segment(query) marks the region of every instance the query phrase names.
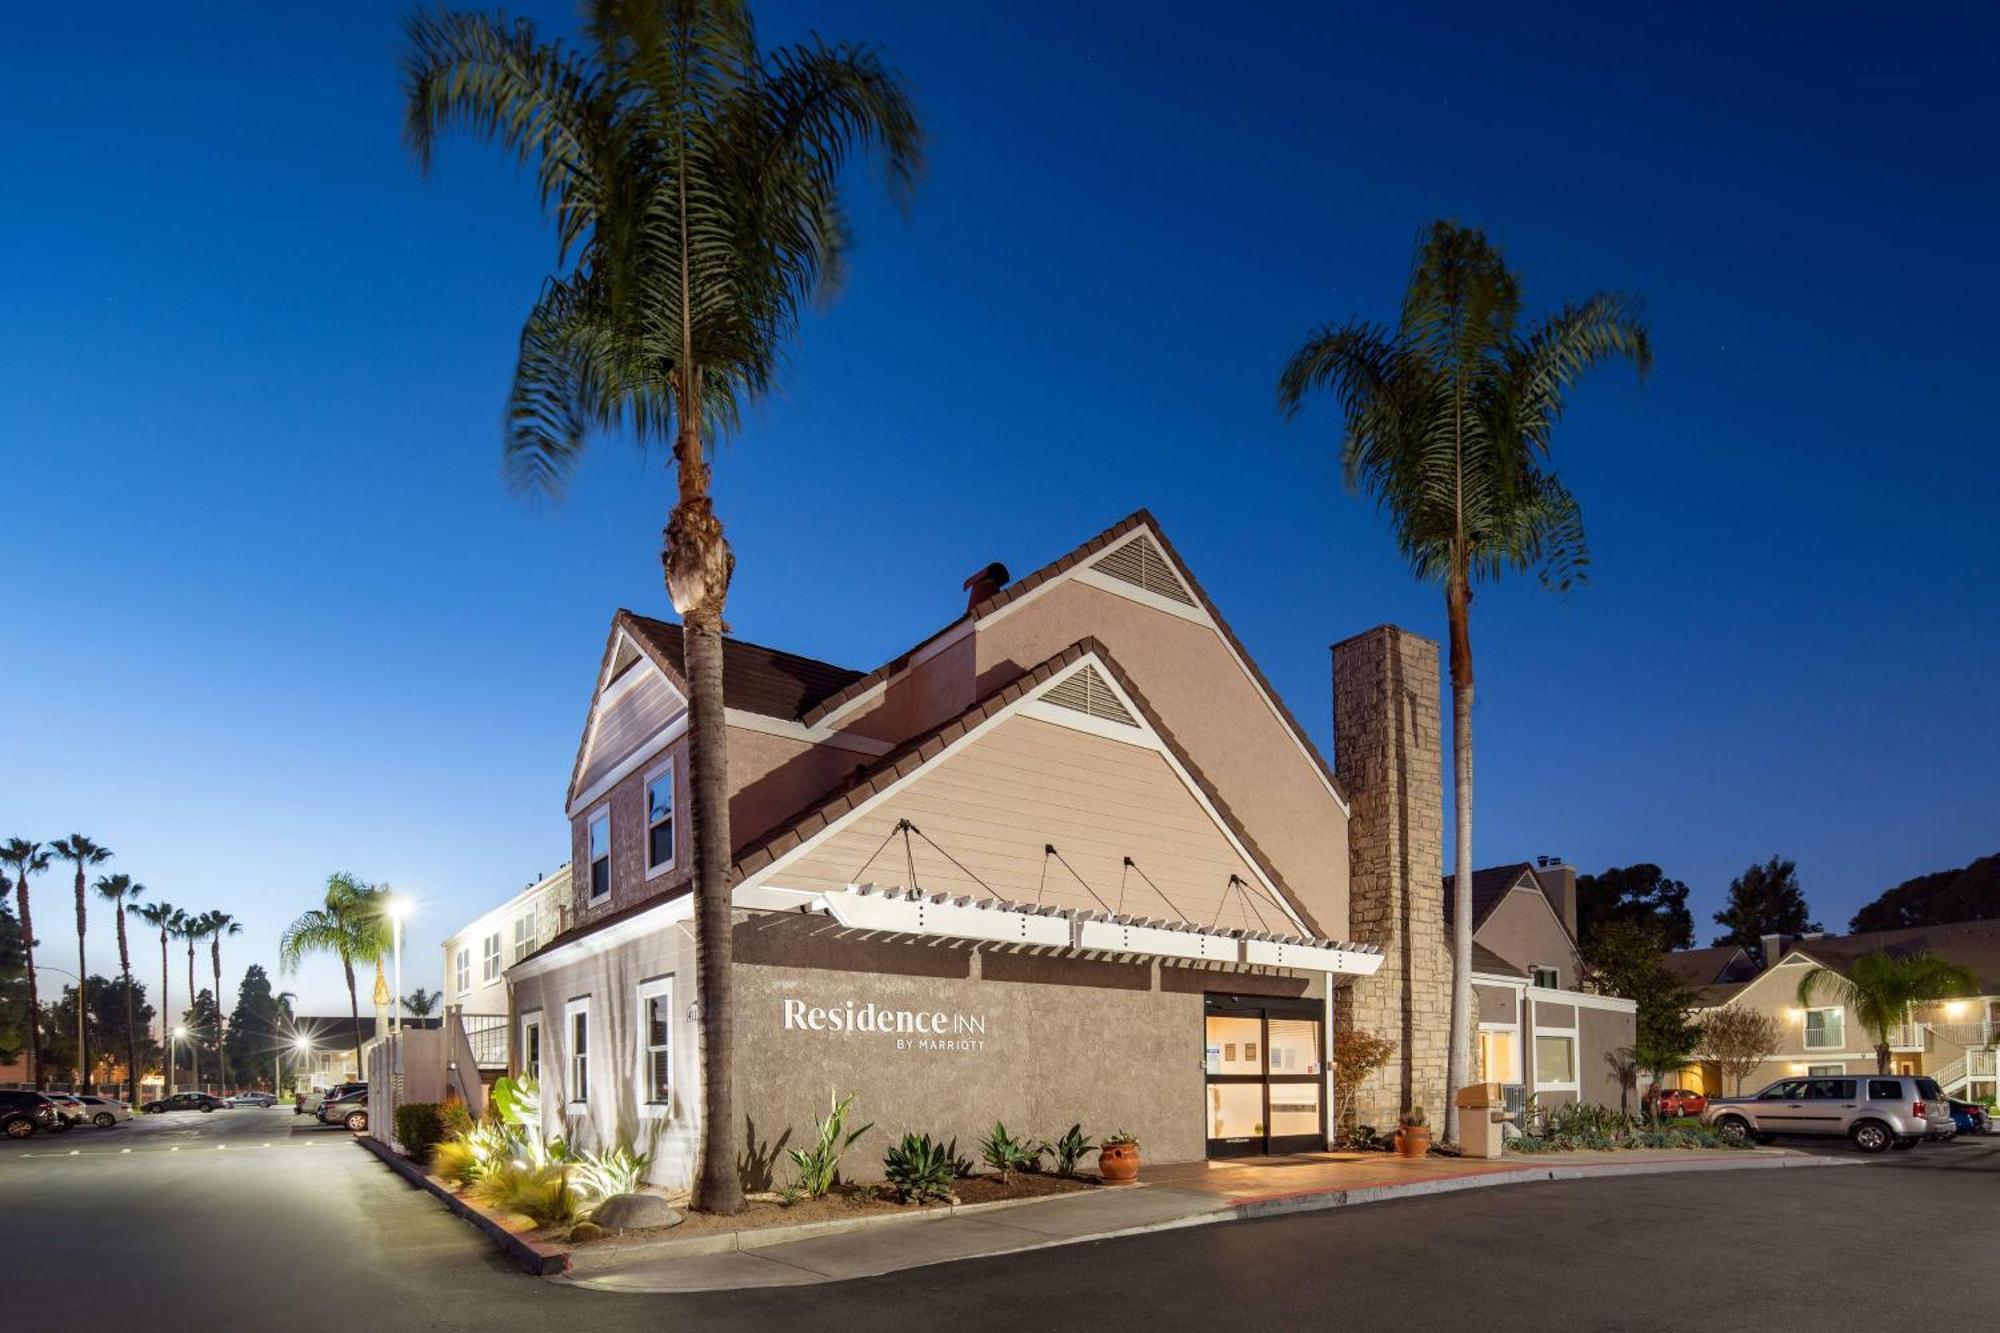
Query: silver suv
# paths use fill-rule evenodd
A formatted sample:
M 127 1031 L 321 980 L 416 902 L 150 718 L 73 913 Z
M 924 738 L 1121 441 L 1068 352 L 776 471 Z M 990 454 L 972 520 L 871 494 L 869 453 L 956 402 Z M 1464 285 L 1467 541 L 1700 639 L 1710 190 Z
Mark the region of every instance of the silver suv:
M 1949 1104 L 1936 1082 L 1927 1076 L 1879 1075 L 1788 1077 L 1752 1096 L 1712 1099 L 1701 1119 L 1720 1133 L 1765 1142 L 1778 1135 L 1846 1136 L 1866 1154 L 1909 1148 L 1925 1138 L 1948 1138 L 1954 1130 Z

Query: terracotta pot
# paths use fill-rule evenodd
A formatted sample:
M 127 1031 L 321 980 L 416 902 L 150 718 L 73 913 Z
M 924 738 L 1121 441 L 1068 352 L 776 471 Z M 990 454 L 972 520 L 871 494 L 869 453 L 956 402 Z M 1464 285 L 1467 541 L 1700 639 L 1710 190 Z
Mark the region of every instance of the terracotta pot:
M 1397 1152 L 1404 1157 L 1420 1158 L 1428 1154 L 1431 1143 L 1431 1133 L 1429 1127 L 1413 1126 L 1407 1126 L 1398 1128 L 1394 1139 Z
M 1140 1153 L 1137 1145 L 1130 1143 L 1104 1144 L 1099 1150 L 1099 1170 L 1101 1178 L 1108 1184 L 1128 1184 L 1136 1180 L 1140 1167 Z

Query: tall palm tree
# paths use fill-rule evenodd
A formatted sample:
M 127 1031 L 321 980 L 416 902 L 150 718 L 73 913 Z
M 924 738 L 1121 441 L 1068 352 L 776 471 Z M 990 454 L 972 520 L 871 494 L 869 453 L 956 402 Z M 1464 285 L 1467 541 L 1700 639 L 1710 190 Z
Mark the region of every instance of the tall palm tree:
M 58 858 L 71 862 L 75 866 L 74 885 L 76 925 L 79 958 L 77 1022 L 79 1082 L 84 1090 L 89 1090 L 91 1065 L 87 1039 L 87 1004 L 85 1000 L 88 972 L 85 954 L 87 923 L 86 898 L 86 870 L 110 859 L 113 853 L 80 833 L 51 843 L 51 849 Z
M 1401 551 L 1421 580 L 1443 584 L 1447 614 L 1453 721 L 1455 859 L 1452 1005 L 1446 1138 L 1457 1139 L 1456 1091 L 1466 1083 L 1470 1005 L 1473 778 L 1472 713 L 1474 678 L 1468 619 L 1474 583 L 1532 569 L 1559 591 L 1582 580 L 1587 559 L 1580 509 L 1547 464 L 1552 431 L 1562 412 L 1565 393 L 1582 371 L 1615 355 L 1629 358 L 1644 377 L 1652 357 L 1637 301 L 1617 294 L 1597 294 L 1522 328 L 1520 282 L 1480 231 L 1438 220 L 1421 233 L 1397 328 L 1356 320 L 1315 330 L 1291 358 L 1278 379 L 1278 403 L 1286 417 L 1297 415 L 1310 392 L 1331 391 L 1344 414 L 1343 466 L 1349 488 L 1366 490 L 1388 516 Z
M 350 998 L 354 1049 L 359 1076 L 366 1077 L 362 1061 L 362 1047 L 355 965 L 378 962 L 390 946 L 389 923 L 384 907 L 383 893 L 343 871 L 328 878 L 322 906 L 301 914 L 282 933 L 279 946 L 280 969 L 294 973 L 306 954 L 327 953 L 339 957 Z
M 175 933 L 175 923 L 182 914 L 169 904 L 158 900 L 143 904 L 133 904 L 126 909 L 159 932 L 162 970 L 162 983 L 158 1007 L 160 1018 L 160 1046 L 166 1061 L 166 1092 L 171 1093 L 173 1089 L 175 1054 L 171 1040 L 169 940 Z
M 128 905 L 128 899 L 135 899 L 146 892 L 144 885 L 133 882 L 127 874 L 101 876 L 94 885 L 98 895 L 113 904 L 122 977 L 125 984 L 127 1067 L 127 1100 L 137 1106 L 139 1075 L 137 1063 L 136 1019 L 126 919 L 126 912 L 137 904 Z
M 219 1076 L 224 1084 L 228 1083 L 228 1063 L 225 1051 L 226 1029 L 226 1012 L 223 1002 L 222 982 L 221 941 L 225 937 L 242 933 L 242 926 L 232 915 L 218 910 L 212 910 L 202 914 L 203 934 L 209 941 L 217 1009 L 217 1056 L 220 1067 Z
M 906 205 L 923 165 L 923 137 L 903 82 L 870 47 L 818 42 L 760 52 L 745 0 L 586 0 L 580 50 L 542 42 L 528 21 L 437 11 L 409 22 L 407 140 L 426 169 L 446 128 L 471 128 L 533 167 L 559 236 L 558 260 L 522 330 L 503 450 L 505 472 L 516 489 L 561 494 L 591 431 L 628 429 L 644 443 L 670 443 L 679 493 L 662 538 L 666 590 L 683 623 L 691 716 L 689 760 L 695 834 L 693 863 L 704 1102 L 694 1206 L 731 1214 L 743 1204 L 734 1158 L 728 791 L 722 682 L 723 612 L 735 562 L 711 499 L 710 447 L 771 384 L 804 303 L 838 286 L 848 241 L 839 177 L 857 149 L 878 151 L 892 198 Z
M 1889 1073 L 1891 1056 L 1889 1031 L 1912 1022 L 1917 1006 L 1981 993 L 1979 978 L 1971 971 L 1928 952 L 1920 951 L 1908 954 L 1872 953 L 1856 958 L 1845 974 L 1815 965 L 1800 978 L 1796 1003 L 1808 1008 L 1827 999 L 1853 1010 L 1858 1020 L 1875 1038 L 1878 1073 Z
M 175 935 L 185 941 L 187 957 L 189 1036 L 192 1086 L 197 1090 L 201 1089 L 200 1046 L 201 1036 L 196 979 L 196 945 L 206 935 L 206 914 L 177 913 L 175 924 Z
M 36 1090 L 47 1090 L 47 1076 L 40 1054 L 41 1013 L 33 951 L 35 942 L 30 909 L 29 876 L 47 870 L 52 854 L 38 843 L 14 837 L 0 848 L 0 861 L 12 867 L 16 875 L 16 901 L 25 958 L 28 1011 L 27 1051 L 31 1080 Z

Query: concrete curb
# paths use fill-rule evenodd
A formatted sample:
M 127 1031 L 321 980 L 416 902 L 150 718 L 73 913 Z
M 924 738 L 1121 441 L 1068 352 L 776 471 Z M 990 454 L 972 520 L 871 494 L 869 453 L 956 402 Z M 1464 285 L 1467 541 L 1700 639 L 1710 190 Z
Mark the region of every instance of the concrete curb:
M 834 1275 L 817 1275 L 801 1283 L 796 1275 L 805 1270 L 776 1255 L 760 1256 L 790 1274 L 784 1283 L 747 1283 L 737 1279 L 659 1289 L 662 1295 L 782 1285 L 807 1285 L 850 1280 L 910 1269 L 1180 1229 L 1518 1184 L 1710 1171 L 1862 1166 L 1860 1160 L 1788 1154 L 1763 1155 L 1746 1152 L 1739 1157 L 1667 1161 L 1536 1164 L 1532 1169 L 1475 1173 L 1422 1181 L 1227 1200 L 1177 1216 L 1072 1236 L 1031 1238 L 1025 1232 L 1019 1242 L 999 1245 L 982 1253 Z M 741 1250 L 748 1252 L 879 1224 L 950 1218 L 952 1210 L 941 1209 L 925 1214 L 764 1229 L 781 1233 L 777 1240 L 741 1246 L 729 1243 L 735 1236 L 758 1233 L 733 1233 L 627 1249 L 615 1259 L 644 1261 L 683 1255 L 691 1259 Z M 602 1263 L 586 1263 L 555 1279 L 563 1285 L 594 1286 L 589 1278 L 618 1270 L 607 1254 Z M 1050 1201 L 1040 1198 L 972 1206 L 967 1212 Z M 718 1243 L 697 1253 L 691 1245 L 710 1241 Z M 627 1293 L 645 1289 L 620 1287 Z
M 425 1190 L 441 1201 L 452 1212 L 477 1227 L 509 1261 L 530 1275 L 544 1277 L 560 1275 L 569 1269 L 568 1251 L 530 1240 L 512 1232 L 484 1212 L 456 1196 L 433 1180 L 419 1167 L 371 1136 L 364 1134 L 355 1136 L 358 1142 L 413 1187 Z

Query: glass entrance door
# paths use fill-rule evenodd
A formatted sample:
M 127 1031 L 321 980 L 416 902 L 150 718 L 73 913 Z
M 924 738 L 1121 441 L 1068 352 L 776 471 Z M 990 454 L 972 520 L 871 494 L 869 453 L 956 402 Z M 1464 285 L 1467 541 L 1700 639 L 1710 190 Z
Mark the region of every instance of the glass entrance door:
M 1211 996 L 1206 1004 L 1204 1060 L 1208 1150 L 1210 1156 L 1243 1156 L 1318 1150 L 1325 1146 L 1322 1008 L 1317 1001 L 1242 1000 L 1236 997 Z

